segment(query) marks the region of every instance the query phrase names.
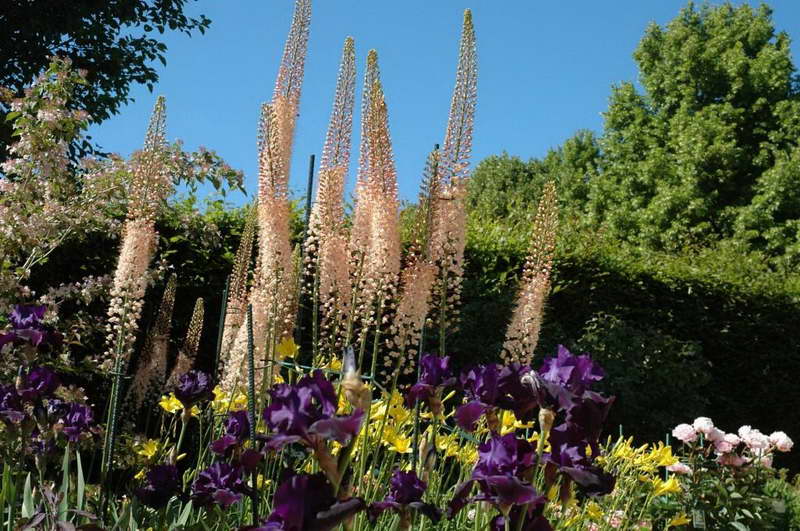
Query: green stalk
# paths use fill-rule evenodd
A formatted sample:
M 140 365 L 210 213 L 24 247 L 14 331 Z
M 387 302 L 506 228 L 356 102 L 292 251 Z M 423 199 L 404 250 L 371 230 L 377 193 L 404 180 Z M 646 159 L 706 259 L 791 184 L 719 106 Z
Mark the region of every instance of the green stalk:
M 250 424 L 250 439 L 251 447 L 255 448 L 255 431 L 256 427 L 255 402 L 255 381 L 253 323 L 252 308 L 252 304 L 248 304 L 247 311 L 247 331 L 248 389 L 248 409 Z M 256 492 L 257 482 L 257 475 L 253 470 L 251 479 L 252 485 L 251 503 L 252 523 L 254 526 L 258 525 L 258 500 Z
M 221 355 L 222 342 L 227 309 L 229 291 L 230 275 L 226 279 L 222 297 L 222 304 L 218 324 L 218 332 L 214 362 L 212 369 L 212 375 L 215 380 L 218 373 L 219 362 Z

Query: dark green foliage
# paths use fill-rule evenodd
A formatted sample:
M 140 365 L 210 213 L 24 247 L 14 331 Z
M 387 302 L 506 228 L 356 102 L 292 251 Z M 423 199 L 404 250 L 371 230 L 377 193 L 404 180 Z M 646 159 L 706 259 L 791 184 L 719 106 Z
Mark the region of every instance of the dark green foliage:
M 154 36 L 156 31 L 160 34 L 170 30 L 191 34 L 196 31 L 203 33 L 210 23 L 206 17 L 190 18 L 183 13 L 189 0 L 69 0 L 4 0 L 0 5 L 0 84 L 21 95 L 25 86 L 47 67 L 53 55 L 71 58 L 74 67 L 87 70 L 89 82 L 71 104 L 73 108 L 86 110 L 97 124 L 117 113 L 120 107 L 130 101 L 129 92 L 132 83 L 146 84 L 151 91 L 159 77 L 152 63 L 157 60 L 166 65 L 166 45 Z M 7 147 L 11 140 L 11 124 L 0 123 L 0 161 L 5 160 Z M 93 147 L 87 139 L 72 148 L 76 154 L 91 152 Z M 0 115 L 5 115 L 9 110 L 0 103 Z
M 797 118 L 800 113 L 800 91 L 790 53 L 788 34 L 775 32 L 769 8 L 726 5 L 696 9 L 691 3 L 664 28 L 654 24 L 648 28 L 635 53 L 644 94 L 627 82 L 613 88 L 601 141 L 602 155 L 597 176 L 591 182 L 588 210 L 594 223 L 605 225 L 616 237 L 651 248 L 675 251 L 688 244 L 711 242 L 732 237 L 773 258 L 774 266 L 796 266 L 800 261 L 797 244 L 800 233 L 800 150 Z

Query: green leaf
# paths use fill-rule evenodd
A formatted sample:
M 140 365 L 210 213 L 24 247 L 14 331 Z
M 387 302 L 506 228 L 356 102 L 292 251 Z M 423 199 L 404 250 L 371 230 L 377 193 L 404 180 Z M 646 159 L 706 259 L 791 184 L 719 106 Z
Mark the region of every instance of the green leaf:
M 31 518 L 34 513 L 34 504 L 32 490 L 31 478 L 31 474 L 28 473 L 24 484 L 23 491 L 23 501 L 21 509 L 21 516 L 24 518 Z
M 730 522 L 731 526 L 740 531 L 750 531 L 748 527 L 740 522 Z
M 68 442 L 64 452 L 64 457 L 62 463 L 62 483 L 59 491 L 62 497 L 59 503 L 58 510 L 58 520 L 65 520 L 69 503 L 68 499 L 70 482 L 69 481 L 69 461 L 70 447 Z
M 5 121 L 10 122 L 14 120 L 18 117 L 22 115 L 20 111 L 13 111 L 8 113 L 7 113 Z
M 85 482 L 82 467 L 80 452 L 76 449 L 77 477 L 76 504 L 76 509 L 80 511 L 83 510 L 84 497 L 85 487 Z

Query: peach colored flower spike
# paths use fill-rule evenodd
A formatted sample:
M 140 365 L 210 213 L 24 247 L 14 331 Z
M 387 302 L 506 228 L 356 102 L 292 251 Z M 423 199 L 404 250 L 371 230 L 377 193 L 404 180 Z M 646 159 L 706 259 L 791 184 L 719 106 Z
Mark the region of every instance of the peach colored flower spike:
M 351 288 L 344 221 L 344 186 L 349 167 L 355 94 L 355 50 L 353 38 L 349 37 L 345 40 L 338 76 L 333 106 L 322 154 L 316 198 L 310 215 L 309 232 L 305 243 L 307 255 L 307 271 L 312 278 L 316 275 L 317 291 L 322 317 L 322 333 L 334 346 L 338 346 L 340 330 L 349 312 Z
M 507 363 L 516 361 L 526 365 L 530 363 L 537 344 L 542 321 L 544 304 L 548 293 L 558 224 L 558 214 L 555 183 L 550 181 L 545 184 L 534 221 L 529 254 L 524 267 L 522 280 L 514 312 L 508 328 L 502 354 L 503 360 Z

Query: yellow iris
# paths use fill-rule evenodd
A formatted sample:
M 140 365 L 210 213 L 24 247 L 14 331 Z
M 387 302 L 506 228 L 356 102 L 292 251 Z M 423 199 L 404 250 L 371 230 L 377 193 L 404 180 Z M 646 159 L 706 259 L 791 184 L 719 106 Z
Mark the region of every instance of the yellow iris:
M 411 452 L 411 439 L 399 433 L 392 427 L 387 426 L 384 430 L 382 441 L 390 450 L 403 454 Z
M 295 343 L 293 337 L 287 336 L 277 345 L 275 351 L 278 359 L 282 360 L 288 358 L 294 358 L 299 351 L 299 346 Z
M 173 414 L 183 411 L 183 405 L 175 396 L 173 392 L 168 395 L 164 395 L 159 402 L 160 407 L 167 412 Z M 196 416 L 201 412 L 197 406 L 193 406 L 190 411 L 191 416 Z
M 659 478 L 654 478 L 651 482 L 654 488 L 653 494 L 655 497 L 671 493 L 678 493 L 682 491 L 680 485 L 674 476 L 668 480 L 664 481 Z
M 672 518 L 667 524 L 666 529 L 671 529 L 669 528 L 685 525 L 691 523 L 691 521 L 685 513 L 680 513 Z
M 520 422 L 512 411 L 503 411 L 500 417 L 501 431 L 501 435 L 503 435 L 514 432 L 518 429 L 525 429 L 533 427 L 533 422 L 524 423 Z
M 247 407 L 247 396 L 243 392 L 237 391 L 231 394 L 227 393 L 218 386 L 213 389 L 214 398 L 211 403 L 211 406 L 214 412 L 218 414 L 223 414 L 229 411 L 234 411 L 245 410 Z
M 149 459 L 153 458 L 156 454 L 159 448 L 159 444 L 157 440 L 152 439 L 148 439 L 148 440 L 141 442 L 136 445 L 136 453 Z

